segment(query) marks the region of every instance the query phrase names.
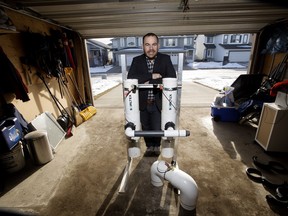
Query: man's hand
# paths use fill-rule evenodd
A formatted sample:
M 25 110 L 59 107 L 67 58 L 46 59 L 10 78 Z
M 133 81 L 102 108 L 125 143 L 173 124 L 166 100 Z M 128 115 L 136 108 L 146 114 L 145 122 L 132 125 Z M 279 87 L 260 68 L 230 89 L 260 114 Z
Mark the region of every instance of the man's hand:
M 162 78 L 161 74 L 157 73 L 153 73 L 152 75 L 152 79 L 157 79 Z

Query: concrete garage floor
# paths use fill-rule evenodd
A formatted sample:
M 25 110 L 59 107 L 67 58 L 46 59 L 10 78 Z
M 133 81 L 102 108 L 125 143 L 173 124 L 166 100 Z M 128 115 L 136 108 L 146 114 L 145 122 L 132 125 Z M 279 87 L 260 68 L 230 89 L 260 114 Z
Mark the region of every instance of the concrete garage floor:
M 150 167 L 157 158 L 153 157 L 142 157 L 146 147 L 141 140 L 142 155 L 138 158 L 133 159 L 127 192 L 118 194 L 119 187 L 127 161 L 126 147 L 127 139 L 124 134 L 124 115 L 122 97 L 122 86 L 120 85 L 97 99 L 95 105 L 98 111 L 96 115 L 76 128 L 73 136 L 65 140 L 57 147 L 54 159 L 43 166 L 35 166 L 28 160 L 25 169 L 6 177 L 4 190 L 0 198 L 0 207 L 29 215 L 49 216 L 53 215 L 62 216 L 78 215 L 93 216 L 107 215 L 116 216 L 121 215 L 134 216 L 153 215 L 157 216 L 192 215 L 192 212 L 185 211 L 180 207 L 179 196 L 167 181 L 159 188 L 152 186 L 150 182 Z M 263 161 L 276 160 L 287 166 L 287 153 L 266 153 L 254 140 L 256 128 L 250 124 L 240 125 L 236 123 L 214 122 L 210 115 L 210 104 L 217 91 L 189 81 L 183 83 L 181 112 L 180 117 L 180 128 L 191 131 L 191 136 L 177 139 L 177 161 L 179 168 L 191 176 L 198 183 L 199 193 L 196 213 L 200 216 L 241 216 L 245 215 L 250 216 L 279 215 L 272 211 L 266 201 L 265 196 L 270 193 L 261 184 L 251 181 L 245 173 L 246 167 L 253 167 L 252 156 L 256 156 Z M 264 176 L 275 183 L 281 183 L 288 180 L 288 175 L 281 175 L 262 170 Z M 171 161 L 161 157 L 157 159 Z

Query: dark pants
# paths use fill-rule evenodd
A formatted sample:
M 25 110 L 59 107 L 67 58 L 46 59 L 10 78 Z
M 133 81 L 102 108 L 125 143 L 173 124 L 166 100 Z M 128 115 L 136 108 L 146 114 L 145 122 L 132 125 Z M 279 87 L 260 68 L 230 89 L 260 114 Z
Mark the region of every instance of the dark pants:
M 153 104 L 148 104 L 145 110 L 141 111 L 140 112 L 140 119 L 142 126 L 142 130 L 145 131 L 157 130 L 161 130 L 161 113 L 157 107 L 155 103 L 151 103 Z M 147 147 L 154 146 L 160 146 L 161 138 L 162 137 L 144 137 L 145 142 Z

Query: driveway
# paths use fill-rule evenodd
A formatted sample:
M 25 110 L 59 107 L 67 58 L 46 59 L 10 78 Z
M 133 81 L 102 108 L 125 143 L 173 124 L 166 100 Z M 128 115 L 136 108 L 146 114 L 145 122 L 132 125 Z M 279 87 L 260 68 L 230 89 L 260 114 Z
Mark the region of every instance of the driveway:
M 216 93 L 221 90 L 225 86 L 229 86 L 242 74 L 246 74 L 248 70 L 244 69 L 232 69 L 234 68 L 227 69 L 205 69 L 183 70 L 182 75 L 182 81 L 183 85 L 182 92 L 182 101 L 183 105 L 189 102 L 195 105 L 211 104 L 212 101 Z M 102 72 L 93 73 L 91 77 L 92 87 L 92 91 L 95 99 L 97 98 L 107 91 L 122 83 L 122 76 L 120 67 L 113 67 L 106 71 L 100 71 Z M 202 89 L 201 85 L 209 88 L 211 89 L 203 88 Z

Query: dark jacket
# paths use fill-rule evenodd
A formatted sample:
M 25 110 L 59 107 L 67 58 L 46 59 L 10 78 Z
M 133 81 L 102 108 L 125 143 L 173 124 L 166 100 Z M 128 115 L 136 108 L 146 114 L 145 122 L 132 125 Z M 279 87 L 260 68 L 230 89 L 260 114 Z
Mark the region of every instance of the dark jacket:
M 159 53 L 158 53 L 154 63 L 153 72 L 153 73 L 157 73 L 161 74 L 162 77 L 161 79 L 152 79 L 152 73 L 149 73 L 147 64 L 145 54 L 139 55 L 141 56 L 134 57 L 130 68 L 127 77 L 127 79 L 138 79 L 138 83 L 140 84 L 144 84 L 145 82 L 149 81 L 150 84 L 161 84 L 162 82 L 162 78 L 171 78 L 176 78 L 176 73 L 171 61 L 170 56 L 165 54 Z M 151 89 L 143 88 L 145 89 L 141 88 L 139 90 L 139 106 L 140 110 L 141 110 L 145 109 L 147 103 L 148 91 Z M 157 106 L 160 111 L 162 108 L 162 93 L 163 92 L 158 89 L 154 89 L 155 94 L 155 98 Z

